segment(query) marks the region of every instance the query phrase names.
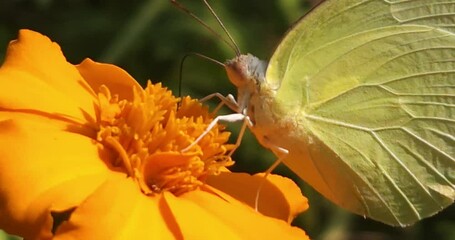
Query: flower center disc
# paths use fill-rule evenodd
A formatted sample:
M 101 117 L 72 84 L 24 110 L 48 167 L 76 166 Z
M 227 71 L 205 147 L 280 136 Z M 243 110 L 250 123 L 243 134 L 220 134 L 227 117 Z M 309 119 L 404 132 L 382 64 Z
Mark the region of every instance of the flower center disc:
M 178 106 L 179 99 L 173 96 L 170 91 L 158 84 L 154 85 L 149 82 L 146 89 L 133 89 L 133 100 L 119 99 L 118 95 L 111 95 L 110 91 L 106 86 L 102 86 L 98 95 L 99 103 L 99 130 L 97 136 L 98 141 L 114 150 L 118 156 L 109 163 L 119 168 L 136 181 L 143 192 L 148 195 L 168 191 L 177 195 L 197 189 L 203 184 L 207 176 L 218 174 L 234 163 L 227 152 L 233 149 L 233 145 L 227 143 L 230 133 L 225 131 L 223 126 L 217 125 L 196 144 L 183 154 L 182 150 L 189 146 L 196 138 L 200 136 L 213 119 L 207 108 L 203 107 L 199 102 L 188 97 L 183 98 Z

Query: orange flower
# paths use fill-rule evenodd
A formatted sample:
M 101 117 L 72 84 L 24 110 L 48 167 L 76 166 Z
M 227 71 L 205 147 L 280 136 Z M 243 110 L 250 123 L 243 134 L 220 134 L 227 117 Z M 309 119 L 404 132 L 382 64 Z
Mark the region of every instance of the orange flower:
M 210 113 L 196 101 L 187 97 L 179 100 L 159 84 L 149 84 L 143 90 L 134 79 L 118 67 L 86 60 L 75 66 L 66 61 L 58 45 L 39 33 L 21 29 L 18 39 L 10 43 L 5 61 L 0 72 L 0 228 L 29 239 L 167 239 L 244 239 L 307 238 L 303 231 L 288 224 L 295 215 L 307 208 L 306 200 L 290 180 L 273 175 L 266 178 L 239 173 L 231 173 L 226 169 L 233 163 L 228 154 L 233 145 L 226 144 L 229 134 L 219 125 L 186 153 L 181 151 L 196 139 L 213 119 Z M 257 213 L 252 207 L 258 185 L 265 180 Z

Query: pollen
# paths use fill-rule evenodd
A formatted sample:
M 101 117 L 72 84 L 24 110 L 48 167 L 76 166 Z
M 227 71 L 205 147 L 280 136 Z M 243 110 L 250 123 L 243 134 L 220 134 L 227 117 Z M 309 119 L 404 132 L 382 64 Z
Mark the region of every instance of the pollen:
M 132 100 L 120 99 L 118 95 L 112 94 L 106 86 L 101 86 L 98 94 L 99 106 L 99 130 L 97 134 L 97 140 L 114 151 L 115 156 L 109 164 L 123 172 L 136 181 L 144 194 L 151 195 L 167 191 L 177 195 L 197 189 L 203 185 L 207 176 L 219 174 L 234 163 L 228 153 L 233 149 L 233 145 L 227 143 L 230 133 L 224 130 L 223 125 L 217 125 L 188 151 L 181 151 L 192 143 L 203 133 L 213 119 L 212 114 L 196 100 L 186 97 L 180 99 L 173 96 L 171 92 L 159 84 L 148 83 L 145 89 L 132 88 L 133 94 Z

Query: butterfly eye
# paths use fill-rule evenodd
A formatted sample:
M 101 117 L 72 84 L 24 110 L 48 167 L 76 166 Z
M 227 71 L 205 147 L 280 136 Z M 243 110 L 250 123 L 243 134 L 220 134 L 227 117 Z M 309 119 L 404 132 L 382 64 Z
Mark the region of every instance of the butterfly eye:
M 248 82 L 249 81 L 247 68 L 241 59 L 241 58 L 236 57 L 236 58 L 226 62 L 225 67 L 228 77 L 233 84 L 237 87 L 241 87 L 245 86 Z

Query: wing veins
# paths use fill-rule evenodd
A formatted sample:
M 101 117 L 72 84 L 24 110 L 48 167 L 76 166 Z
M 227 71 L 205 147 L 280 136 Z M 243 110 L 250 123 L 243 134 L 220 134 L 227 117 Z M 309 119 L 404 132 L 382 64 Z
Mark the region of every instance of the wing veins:
M 382 85 L 392 83 L 397 81 L 404 80 L 410 78 L 418 77 L 423 76 L 429 76 L 437 74 L 451 73 L 455 73 L 455 70 L 451 70 L 449 71 L 436 71 L 426 72 L 415 74 L 408 75 L 393 79 L 392 79 L 379 83 L 379 85 Z M 375 84 L 370 84 L 373 85 L 377 85 Z M 454 95 L 449 95 L 452 96 Z
M 455 104 L 443 103 L 439 102 L 423 101 L 418 101 L 414 102 L 403 102 L 403 104 L 410 105 L 423 105 L 440 106 L 454 108 L 455 106 Z
M 442 137 L 446 137 L 451 140 L 454 141 L 455 141 L 455 136 L 448 134 L 444 132 L 442 132 L 438 130 L 432 128 L 428 128 L 430 131 Z
M 420 26 L 429 28 L 427 29 L 423 29 L 418 31 L 414 29 L 415 30 L 408 30 L 382 36 L 366 41 L 361 44 L 357 45 L 348 51 L 345 52 L 339 56 L 322 68 L 312 76 L 315 76 L 322 71 L 329 65 L 352 52 L 359 48 L 370 44 L 373 42 L 381 40 L 389 37 L 393 37 L 411 33 L 421 33 L 430 31 L 434 29 L 424 25 L 417 25 Z M 335 45 L 338 42 L 352 38 L 355 38 L 362 34 L 376 31 L 382 28 L 388 28 L 386 27 L 382 27 L 380 28 L 375 28 L 364 31 L 353 33 L 355 34 L 348 35 L 326 43 L 315 49 L 308 52 L 304 55 L 300 58 L 308 57 L 307 56 L 323 49 L 331 45 Z M 420 39 L 416 41 L 407 43 L 408 44 L 435 38 L 434 36 L 430 38 Z M 397 46 L 392 47 L 387 49 L 387 50 L 396 48 Z M 398 46 L 403 46 L 402 44 Z M 447 34 L 447 36 L 451 34 Z
M 376 191 L 376 190 L 367 179 L 365 179 L 359 174 L 357 174 L 354 170 L 354 172 L 359 178 L 363 180 L 366 185 L 377 197 L 384 205 L 385 206 L 387 206 L 387 209 L 391 214 L 396 221 L 401 224 L 400 220 L 399 219 L 395 214 L 388 203 L 382 197 L 380 193 Z M 330 135 L 335 138 L 336 138 L 345 144 L 358 153 L 365 159 L 371 163 L 375 166 L 385 175 L 386 173 L 384 169 L 377 164 L 379 163 L 376 162 L 364 155 L 362 151 L 353 146 L 348 142 L 336 135 L 326 130 L 326 134 Z M 362 196 L 362 202 L 365 204 L 363 205 L 369 206 L 364 201 Z M 367 206 L 366 209 L 370 209 Z M 347 164 L 344 160 L 343 163 L 344 161 L 347 166 Z M 391 184 L 395 185 L 393 182 Z M 342 158 L 339 159 L 343 160 Z
M 455 188 L 455 184 L 454 186 L 442 173 L 431 164 L 426 161 L 423 157 L 418 154 L 417 154 L 414 152 L 409 148 L 407 146 L 400 143 L 398 143 L 401 147 L 405 149 L 406 151 L 414 156 L 414 158 L 420 160 L 420 162 L 424 164 L 436 175 L 444 181 L 449 185 Z
M 332 124 L 335 125 L 349 128 L 363 131 L 367 132 L 371 132 L 371 129 L 369 128 L 364 127 L 348 123 L 340 121 L 333 119 L 323 117 L 315 115 L 309 114 L 305 114 L 304 116 L 312 120 L 314 120 Z
M 402 169 L 406 171 L 411 178 L 421 187 L 434 202 L 435 200 L 433 196 L 432 196 L 418 178 L 412 173 L 395 153 L 387 147 L 387 146 L 378 135 L 374 132 L 372 134 L 377 141 L 388 153 L 402 168 Z M 420 213 L 418 211 L 415 207 L 413 203 L 411 202 L 410 201 L 404 192 L 402 192 L 401 188 L 397 185 L 393 179 L 389 180 L 393 182 L 392 185 L 397 188 L 397 189 L 415 214 L 418 219 L 421 219 Z M 387 178 L 391 178 L 389 177 L 387 173 Z
M 395 17 L 394 18 L 402 24 L 405 23 L 409 23 L 415 21 L 426 19 L 430 19 L 442 17 L 453 16 L 455 15 L 455 13 L 449 13 L 445 14 L 440 14 L 430 15 L 420 16 L 412 18 L 409 18 L 405 20 L 401 20 Z M 426 26 L 430 26 L 434 27 L 436 25 L 425 25 Z M 423 25 L 424 24 L 417 24 L 419 25 Z
M 372 135 L 381 146 L 414 180 L 427 194 L 432 200 L 436 202 L 434 198 L 416 176 L 411 172 L 409 170 L 397 156 L 390 150 L 376 133 L 376 131 L 385 130 L 385 128 L 379 129 L 370 129 L 347 123 L 335 120 L 312 115 L 307 115 L 308 119 L 317 120 L 336 125 L 343 127 L 346 127 L 358 130 L 365 131 Z M 352 148 L 357 152 L 362 155 L 363 159 L 367 159 L 380 169 L 386 178 L 399 193 L 406 202 L 417 218 L 422 219 L 419 213 L 413 204 L 409 200 L 406 195 L 395 182 L 382 167 L 375 162 L 368 158 L 363 155 L 360 150 L 354 148 L 344 140 L 328 132 L 326 134 L 332 135 Z M 391 127 L 386 129 L 388 130 L 395 129 L 400 129 L 404 131 L 425 144 L 431 148 L 434 149 L 450 159 L 452 159 L 437 148 L 431 144 L 422 139 L 403 127 Z
M 447 94 L 417 94 L 401 93 L 397 92 L 390 88 L 381 84 L 363 84 L 365 85 L 356 86 L 357 89 L 357 87 L 370 86 L 376 86 L 380 87 L 390 93 L 396 96 L 408 96 L 413 97 L 411 96 L 422 97 L 454 97 L 455 95 Z M 356 88 L 352 88 L 342 93 L 346 93 L 352 90 Z M 330 100 L 332 100 L 331 98 Z
M 426 73 L 420 73 L 406 76 L 394 79 L 377 84 L 371 84 L 363 83 L 365 84 L 360 84 L 352 88 L 345 91 L 340 94 L 328 99 L 324 100 L 325 101 L 319 104 L 322 106 L 324 102 L 328 102 L 336 98 L 345 93 L 347 93 L 351 90 L 364 86 L 375 86 L 401 80 L 408 78 L 430 75 L 441 73 L 446 73 L 451 72 L 455 73 L 455 69 L 451 71 L 437 71 Z M 406 34 L 416 32 L 424 32 L 430 30 L 420 31 L 416 31 L 402 32 L 390 35 L 379 37 L 381 38 L 376 38 L 359 45 L 336 58 L 325 66 L 321 68 L 313 74 L 312 78 L 317 78 L 317 75 L 323 72 L 332 64 L 337 61 L 342 57 L 347 54 L 357 49 L 358 48 L 368 44 L 374 41 L 377 41 L 387 37 L 396 36 L 403 34 Z M 394 58 L 390 59 L 379 66 L 375 69 L 378 69 L 384 65 L 400 57 L 410 54 L 430 49 L 431 48 L 425 49 L 418 49 L 414 51 L 409 51 L 394 57 Z M 435 36 L 430 38 L 426 38 L 400 45 L 401 46 L 407 45 L 421 41 L 425 41 L 437 38 Z M 433 49 L 455 49 L 455 47 L 437 47 L 432 48 Z M 386 89 L 390 92 L 396 95 L 400 95 L 390 89 Z M 395 46 L 387 49 L 385 51 L 390 50 L 399 47 Z M 322 47 L 311 51 L 313 52 L 324 47 Z M 330 43 L 330 44 L 338 41 L 342 39 L 337 40 Z M 444 36 L 450 36 L 448 34 Z M 384 53 L 383 52 L 377 54 Z
M 411 137 L 413 137 L 419 141 L 423 143 L 432 149 L 449 159 L 455 163 L 455 159 L 453 158 L 449 155 L 442 151 L 438 148 L 437 147 L 418 136 L 411 131 L 404 127 L 401 129 L 408 133 Z
M 286 73 L 289 72 L 289 69 L 292 68 L 292 64 L 288 64 L 290 63 L 290 59 L 294 56 L 297 44 L 296 44 L 292 46 L 292 47 L 287 60 L 286 69 L 283 76 L 283 79 L 286 78 Z M 365 0 L 363 1 L 358 3 L 348 7 L 349 8 L 344 9 L 335 15 L 336 16 L 338 16 L 345 12 L 346 12 L 353 8 L 366 3 L 373 1 L 374 0 Z M 304 32 L 302 31 L 296 39 L 297 39 L 296 42 L 301 42 L 302 37 L 304 36 Z M 337 42 L 335 41 L 337 40 L 330 42 L 323 45 L 323 46 L 329 44 L 333 42 Z M 311 51 L 306 54 L 301 57 L 306 57 Z M 328 22 L 334 19 L 335 18 L 330 18 Z M 301 21 L 305 19 L 303 18 L 302 18 Z M 327 22 L 323 22 L 323 24 L 325 23 Z M 345 37 L 341 38 L 342 39 Z
M 411 122 L 413 120 L 435 120 L 443 122 L 455 123 L 455 119 L 451 119 L 438 117 L 426 117 L 418 116 L 416 117 L 412 119 L 411 118 Z
M 405 12 L 411 10 L 415 10 L 426 6 L 428 6 L 424 4 L 420 4 L 420 5 L 401 8 L 397 11 L 391 11 L 392 15 L 399 23 L 403 23 L 410 22 L 410 21 L 404 21 L 396 17 L 394 13 Z M 451 13 L 443 14 L 426 15 L 421 18 L 417 17 L 411 19 L 411 21 L 412 21 L 420 19 L 431 19 L 433 15 L 434 16 L 436 17 L 445 16 L 450 16 L 455 15 L 455 13 L 449 12 Z M 433 6 L 453 4 L 453 2 L 447 1 L 446 2 L 434 3 L 430 4 Z M 412 1 L 408 1 L 394 2 L 384 1 L 386 2 L 392 6 L 395 5 L 399 5 L 403 3 L 410 2 Z M 453 24 L 450 26 L 455 27 Z M 433 25 L 432 25 L 430 26 L 435 26 Z

